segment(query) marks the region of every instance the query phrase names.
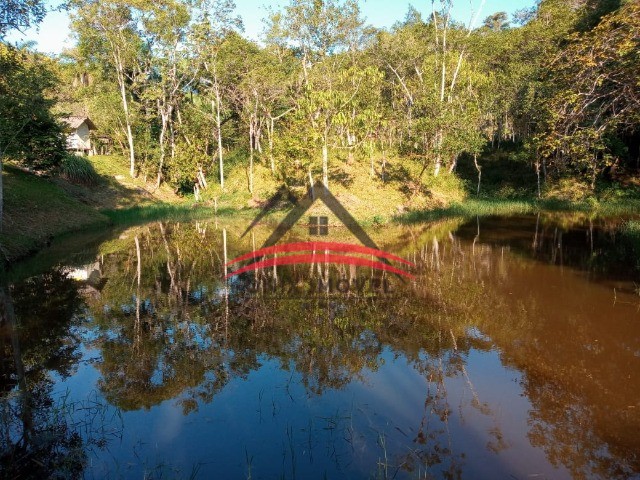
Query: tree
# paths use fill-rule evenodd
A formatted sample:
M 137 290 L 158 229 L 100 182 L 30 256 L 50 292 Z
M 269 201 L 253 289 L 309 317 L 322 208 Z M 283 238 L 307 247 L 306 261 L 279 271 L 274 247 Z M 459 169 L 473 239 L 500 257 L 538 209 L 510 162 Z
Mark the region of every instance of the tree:
M 204 0 L 201 5 L 202 17 L 198 20 L 194 35 L 194 44 L 197 49 L 199 62 L 204 71 L 199 79 L 199 84 L 195 87 L 208 98 L 215 126 L 212 130 L 212 136 L 216 141 L 217 150 L 220 187 L 224 190 L 224 168 L 222 135 L 224 86 L 222 81 L 221 70 L 223 70 L 219 57 L 220 48 L 225 38 L 230 34 L 243 28 L 240 17 L 234 17 L 235 4 L 233 0 Z
M 296 85 L 296 59 L 289 53 L 279 52 L 275 46 L 271 45 L 264 49 L 256 48 L 243 82 L 239 84 L 245 92 L 243 96 L 247 99 L 247 92 L 254 98 L 253 104 L 257 109 L 254 114 L 255 121 L 261 124 L 253 130 L 257 135 L 252 143 L 262 153 L 261 139 L 263 128 L 266 135 L 269 164 L 272 174 L 276 175 L 276 167 L 274 155 L 275 129 L 276 122 L 282 120 L 294 110 L 294 98 L 297 94 Z
M 44 96 L 44 91 L 50 84 L 49 70 L 40 72 L 36 69 L 25 68 L 17 51 L 4 43 L 0 42 L 0 108 L 2 114 L 0 118 L 0 232 L 2 231 L 3 215 L 3 183 L 2 176 L 4 155 L 13 154 L 37 163 L 38 154 L 45 154 L 44 161 L 55 163 L 59 158 L 61 147 L 60 129 L 50 115 L 49 110 L 50 106 Z M 40 23 L 46 14 L 46 9 L 42 0 L 10 0 L 0 5 L 0 41 L 4 39 L 7 33 L 12 30 L 23 30 Z M 29 108 L 28 97 L 33 94 L 36 107 L 33 113 L 33 118 L 29 118 Z M 40 150 L 45 147 L 41 152 L 29 152 L 30 146 Z M 35 78 L 30 77 L 35 73 Z
M 69 5 L 76 10 L 72 17 L 72 27 L 78 37 L 80 51 L 84 56 L 100 63 L 106 68 L 115 72 L 124 116 L 124 127 L 128 144 L 130 165 L 129 172 L 132 178 L 136 175 L 136 163 L 134 141 L 132 126 L 133 121 L 132 102 L 132 84 L 142 77 L 143 47 L 138 29 L 139 23 L 144 12 L 139 9 L 136 2 L 125 0 L 72 0 Z
M 30 168 L 45 170 L 55 167 L 64 156 L 65 148 L 62 130 L 51 110 L 56 101 L 48 95 L 49 89 L 55 85 L 56 80 L 49 65 L 49 61 L 41 55 L 0 43 L 0 110 L 2 114 L 0 118 L 0 231 L 3 217 L 3 198 L 2 167 L 5 156 L 21 161 Z
M 612 164 L 621 154 L 619 136 L 622 132 L 636 132 L 640 121 L 640 86 L 637 79 L 638 65 L 637 53 L 640 49 L 640 5 L 630 1 L 614 13 L 607 16 L 592 30 L 583 34 L 574 34 L 569 45 L 558 54 L 550 68 L 550 82 L 557 87 L 547 106 L 549 112 L 547 127 L 540 139 L 540 144 L 545 155 L 555 158 L 556 162 L 571 164 L 580 171 L 588 170 L 592 189 L 602 169 Z
M 7 0 L 0 4 L 0 40 L 4 39 L 7 33 L 11 30 L 23 31 L 33 26 L 37 25 L 44 19 L 46 12 L 45 2 L 42 0 Z
M 357 50 L 362 42 L 364 21 L 361 17 L 358 3 L 353 0 L 290 0 L 289 4 L 285 6 L 283 11 L 276 13 L 272 12 L 267 22 L 267 37 L 278 38 L 280 43 L 299 51 L 305 82 L 309 71 L 315 62 L 329 55 L 340 52 Z
M 264 95 L 262 84 L 263 75 L 267 72 L 263 60 L 269 60 L 262 56 L 262 52 L 256 44 L 243 39 L 238 36 L 233 35 L 224 43 L 233 53 L 227 66 L 233 74 L 236 79 L 231 90 L 231 95 L 235 104 L 235 108 L 246 131 L 247 135 L 249 156 L 248 169 L 248 188 L 250 193 L 254 194 L 254 151 L 262 152 L 261 142 L 262 130 L 265 125 L 266 120 L 262 106 Z
M 163 171 L 165 164 L 167 137 L 170 149 L 171 159 L 175 158 L 176 152 L 176 135 L 174 118 L 184 93 L 197 78 L 197 68 L 193 68 L 193 59 L 189 53 L 190 48 L 186 45 L 192 13 L 185 4 L 172 0 L 166 0 L 152 4 L 149 9 L 149 13 L 144 19 L 143 24 L 148 44 L 154 53 L 154 77 L 147 89 L 145 95 L 155 101 L 160 119 L 160 126 L 158 142 L 160 152 L 156 182 L 157 189 L 163 178 Z
M 483 26 L 493 31 L 498 31 L 503 30 L 509 27 L 509 23 L 507 13 L 502 11 L 503 12 L 497 12 L 485 18 L 483 22 Z
M 322 153 L 322 179 L 324 186 L 328 188 L 329 168 L 329 148 L 341 139 L 346 140 L 347 147 L 352 147 L 356 140 L 352 137 L 355 125 L 367 115 L 362 105 L 358 103 L 359 99 L 369 91 L 375 91 L 377 82 L 380 78 L 378 70 L 374 67 L 359 68 L 355 66 L 345 69 L 336 68 L 332 59 L 328 59 L 321 64 L 317 65 L 308 80 L 304 95 L 299 102 L 299 114 L 312 129 L 312 137 L 320 145 Z
M 348 70 L 353 64 L 353 55 L 362 47 L 366 37 L 366 32 L 357 2 L 350 0 L 343 2 L 336 0 L 292 0 L 281 13 L 272 13 L 267 24 L 267 36 L 299 52 L 303 76 L 301 96 L 296 102 L 296 112 L 299 120 L 303 119 L 304 124 L 310 125 L 313 131 L 311 136 L 322 145 L 322 176 L 324 185 L 328 187 L 328 163 L 330 138 L 338 122 L 342 122 L 348 114 L 345 110 L 349 108 L 365 77 L 354 75 L 355 70 Z
M 387 85 L 386 89 L 391 97 L 391 111 L 402 134 L 397 142 L 401 153 L 419 158 L 422 164 L 421 176 L 429 167 L 433 167 L 434 176 L 439 175 L 441 168 L 446 165 L 451 172 L 456 167 L 458 158 L 464 151 L 476 150 L 468 142 L 474 132 L 478 132 L 482 113 L 479 109 L 479 84 L 484 83 L 483 75 L 473 57 L 469 58 L 474 39 L 471 28 L 472 20 L 466 29 L 452 22 L 450 16 L 451 2 L 442 2 L 443 11 L 437 12 L 434 7 L 429 23 L 424 23 L 419 16 L 409 14 L 405 23 L 396 25 L 392 32 L 379 34 L 375 53 L 381 68 L 386 72 Z

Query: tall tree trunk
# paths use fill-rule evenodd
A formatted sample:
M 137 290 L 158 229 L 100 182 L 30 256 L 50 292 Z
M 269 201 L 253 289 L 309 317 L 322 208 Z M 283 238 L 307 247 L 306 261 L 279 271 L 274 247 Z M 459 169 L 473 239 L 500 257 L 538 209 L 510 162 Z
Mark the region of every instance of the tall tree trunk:
M 455 155 L 453 155 L 452 158 L 451 163 L 448 169 L 449 174 L 450 173 L 453 173 L 455 170 L 457 166 L 457 158 L 459 158 Z
M 323 140 L 322 155 L 322 163 L 323 183 L 324 187 L 328 189 L 329 186 L 328 183 L 328 141 L 326 133 Z
M 348 130 L 347 130 L 346 134 L 348 150 L 348 164 L 350 165 L 354 162 L 354 157 L 353 146 L 355 142 L 355 135 L 353 134 Z
M 174 163 L 176 151 L 175 135 L 174 122 L 172 118 L 173 117 L 169 117 L 169 123 L 168 121 L 169 129 L 169 137 L 170 145 L 171 159 L 173 165 Z M 171 110 L 172 114 L 173 112 L 173 107 Z
M 541 197 L 541 171 L 540 160 L 536 152 L 535 168 L 537 180 L 537 196 L 539 200 Z
M 159 135 L 160 157 L 157 177 L 156 184 L 156 188 L 159 188 L 162 180 L 162 170 L 164 166 L 165 153 L 165 149 L 164 138 L 166 134 L 167 126 L 168 122 L 167 115 L 165 111 L 163 106 L 159 105 L 158 107 L 161 112 L 161 130 Z
M 447 10 L 443 27 L 442 42 L 442 54 L 441 59 L 442 63 L 441 72 L 440 97 L 440 102 L 443 103 L 445 95 L 446 71 L 446 62 L 447 40 L 447 33 L 449 17 L 450 10 L 451 6 L 449 6 L 449 10 Z M 436 34 L 437 36 L 437 29 Z
M 373 141 L 369 141 L 369 146 L 370 166 L 370 177 L 373 178 L 375 177 L 375 172 L 373 154 Z
M 439 174 L 441 168 L 442 162 L 441 148 L 443 139 L 442 136 L 443 136 L 442 129 L 438 128 L 435 135 L 435 142 L 434 142 L 436 150 L 436 154 L 434 171 L 434 175 L 436 178 Z
M 314 181 L 313 176 L 311 171 L 311 167 L 309 167 L 308 172 L 309 182 L 310 186 L 309 188 L 310 194 L 312 199 L 315 199 Z
M 477 159 L 477 154 L 474 154 L 474 165 L 478 173 L 478 179 L 477 190 L 477 194 L 481 193 L 480 192 L 481 182 L 481 166 L 478 164 Z
M 250 120 L 249 127 L 249 161 L 248 182 L 249 192 L 253 195 L 254 181 L 253 173 L 254 153 L 254 129 L 253 120 Z
M 463 61 L 466 49 L 466 43 L 462 49 L 459 56 L 455 71 L 454 72 L 449 90 L 448 101 L 450 103 L 452 99 L 452 96 L 455 86 Z M 467 33 L 466 38 L 469 38 L 473 30 L 473 27 L 480 14 L 486 0 L 482 0 L 478 9 L 475 14 L 470 20 L 467 29 Z
M 437 177 L 439 174 L 441 167 L 441 158 L 440 154 L 437 154 L 436 161 L 434 169 L 434 177 Z
M 129 107 L 126 93 L 124 68 L 119 53 L 119 49 L 116 48 L 113 54 L 116 66 L 117 74 L 117 78 L 120 89 L 121 98 L 125 120 L 126 133 L 129 146 L 130 168 L 130 176 L 135 178 L 135 160 L 134 143 L 131 125 Z
M 440 95 L 440 100 L 441 106 L 444 102 L 446 77 L 446 48 L 447 34 L 448 18 L 449 12 L 447 11 L 443 28 L 441 63 L 442 61 L 441 72 Z M 443 142 L 443 134 L 442 127 L 438 127 L 436 134 L 436 159 L 434 171 L 434 176 L 437 177 L 440 171 L 442 163 L 441 147 Z M 439 114 L 441 117 L 442 113 Z
M 216 105 L 216 117 L 217 135 L 218 153 L 219 167 L 220 181 L 221 189 L 224 190 L 224 177 L 223 154 L 223 149 L 221 129 L 221 101 L 219 87 L 218 82 L 216 77 L 215 85 Z
M 382 161 L 381 170 L 381 177 L 383 182 L 386 182 L 386 153 L 384 147 L 384 142 L 385 141 L 381 140 L 381 152 L 382 158 L 381 163 Z
M 273 141 L 274 119 L 271 117 L 269 117 L 269 123 L 267 128 L 269 147 L 269 155 L 271 172 L 275 175 L 275 164 L 273 152 Z

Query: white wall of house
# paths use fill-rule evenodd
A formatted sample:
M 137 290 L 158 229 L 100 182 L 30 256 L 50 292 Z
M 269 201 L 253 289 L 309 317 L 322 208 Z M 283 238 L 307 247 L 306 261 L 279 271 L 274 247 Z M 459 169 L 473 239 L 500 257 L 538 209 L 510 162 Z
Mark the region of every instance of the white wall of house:
M 85 121 L 78 128 L 67 137 L 67 148 L 71 150 L 90 150 L 91 148 L 89 133 L 89 128 Z

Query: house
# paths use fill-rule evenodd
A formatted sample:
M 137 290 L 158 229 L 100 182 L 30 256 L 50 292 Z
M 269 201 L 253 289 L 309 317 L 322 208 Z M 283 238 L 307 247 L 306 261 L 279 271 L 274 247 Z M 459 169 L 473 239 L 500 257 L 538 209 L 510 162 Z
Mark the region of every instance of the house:
M 95 125 L 87 116 L 70 116 L 62 119 L 67 126 L 68 134 L 66 143 L 68 151 L 85 154 L 90 154 L 93 152 L 91 144 L 90 135 L 90 130 L 97 130 Z

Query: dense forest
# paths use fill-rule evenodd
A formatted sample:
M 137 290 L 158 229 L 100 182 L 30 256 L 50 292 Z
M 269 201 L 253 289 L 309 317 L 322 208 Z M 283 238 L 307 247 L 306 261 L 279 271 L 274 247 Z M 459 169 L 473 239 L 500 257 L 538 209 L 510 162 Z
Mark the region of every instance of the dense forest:
M 451 17 L 452 0 L 431 1 L 432 10 L 427 16 L 412 8 L 391 29 L 375 29 L 365 23 L 356 0 L 292 0 L 283 9 L 269 11 L 260 43 L 245 38 L 233 0 L 160 0 L 152 3 L 133 0 L 69 0 L 68 6 L 78 46 L 53 59 L 33 52 L 27 45 L 0 44 L 0 154 L 36 168 L 51 168 L 64 161 L 60 118 L 68 114 L 89 116 L 100 127 L 94 142 L 101 149 L 127 157 L 131 176 L 140 176 L 159 185 L 164 182 L 187 194 L 213 183 L 224 191 L 227 176 L 233 167 L 246 173 L 246 187 L 256 198 L 267 194 L 255 179 L 256 168 L 265 171 L 277 186 L 305 187 L 320 179 L 327 185 L 339 180 L 343 165 L 360 164 L 373 183 L 400 176 L 405 184 L 417 189 L 428 179 L 466 174 L 468 191 L 480 194 L 484 185 L 483 168 L 500 161 L 493 181 L 525 171 L 530 195 L 542 197 L 550 184 L 568 180 L 593 192 L 601 182 L 637 178 L 640 160 L 640 3 L 622 0 L 540 0 L 537 6 L 508 15 L 500 11 L 464 26 Z M 11 12 L 13 3 L 3 8 L 0 35 L 42 20 L 38 2 L 23 2 L 32 8 Z M 390 159 L 402 159 L 396 168 L 386 168 Z

